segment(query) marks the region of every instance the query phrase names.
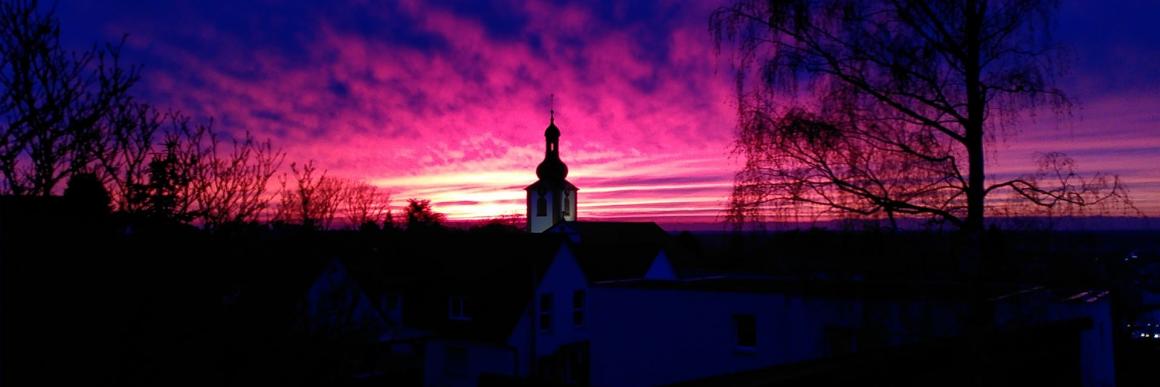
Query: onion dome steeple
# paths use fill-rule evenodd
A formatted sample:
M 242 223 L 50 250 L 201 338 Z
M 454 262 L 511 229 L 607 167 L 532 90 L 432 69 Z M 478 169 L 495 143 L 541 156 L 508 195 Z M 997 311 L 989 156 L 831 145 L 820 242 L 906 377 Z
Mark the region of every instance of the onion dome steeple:
M 577 220 L 578 200 L 578 188 L 567 180 L 568 168 L 561 160 L 559 153 L 559 139 L 561 132 L 554 122 L 554 108 L 551 112 L 550 123 L 544 132 L 545 142 L 545 157 L 536 169 L 538 180 L 525 188 L 527 199 L 527 230 L 531 233 L 541 233 L 562 222 L 572 222 Z
M 538 166 L 536 170 L 537 176 L 542 180 L 549 180 L 553 181 L 564 180 L 568 173 L 568 168 L 562 161 L 559 156 L 559 138 L 561 134 L 560 130 L 554 123 L 554 109 L 551 114 L 550 123 L 546 129 L 544 134 L 546 142 L 545 154 L 545 158 Z

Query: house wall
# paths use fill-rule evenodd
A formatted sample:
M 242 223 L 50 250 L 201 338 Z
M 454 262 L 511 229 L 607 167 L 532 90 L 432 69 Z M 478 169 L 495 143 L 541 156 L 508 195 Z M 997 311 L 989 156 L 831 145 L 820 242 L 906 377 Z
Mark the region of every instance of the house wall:
M 578 191 L 567 191 L 568 196 L 567 205 L 567 213 L 564 213 L 564 198 L 565 192 L 562 190 L 544 190 L 543 195 L 547 202 L 547 211 L 545 216 L 537 216 L 537 212 L 538 200 L 541 195 L 538 189 L 532 189 L 527 191 L 527 216 L 529 231 L 532 233 L 539 233 L 543 232 L 554 225 L 558 219 L 561 221 L 574 221 L 577 219 Z
M 529 231 L 533 233 L 540 233 L 554 225 L 553 216 L 559 210 L 557 205 L 556 192 L 544 190 L 543 195 L 547 201 L 547 211 L 544 216 L 538 216 L 537 205 L 540 195 L 538 190 L 533 189 L 527 191 L 527 218 Z
M 533 354 L 537 357 L 547 356 L 555 352 L 563 345 L 588 340 L 590 336 L 591 300 L 586 279 L 571 249 L 562 245 L 540 282 L 534 297 L 522 314 L 508 341 L 510 345 L 519 349 L 520 375 L 527 376 L 532 365 L 530 360 Z M 577 290 L 584 290 L 588 297 L 585 312 L 586 324 L 580 327 L 574 326 L 572 316 L 572 293 Z M 553 299 L 553 307 L 551 313 L 553 325 L 551 332 L 543 332 L 538 325 L 540 308 L 540 297 L 544 294 L 550 294 Z M 531 351 L 534 342 L 535 352 Z
M 1080 316 L 1087 317 L 1092 320 L 1092 326 L 1080 333 L 1081 375 L 1084 386 L 1115 386 L 1115 370 L 1113 337 L 1113 321 L 1111 317 L 1111 301 L 1106 297 L 1097 302 L 1068 305 L 1063 317 Z
M 591 380 L 593 386 L 627 386 L 664 384 L 821 358 L 873 346 L 891 346 L 919 341 L 912 331 L 915 321 L 930 321 L 921 325 L 938 327 L 939 321 L 948 325 L 924 331 L 924 335 L 941 336 L 953 334 L 957 327 L 955 316 L 961 311 L 952 306 L 940 306 L 927 302 L 870 301 L 762 293 L 745 293 L 603 287 L 595 287 L 589 292 L 593 307 L 591 333 Z M 752 314 L 756 321 L 756 345 L 751 348 L 738 348 L 733 315 Z
M 592 309 L 591 342 L 591 381 L 593 386 L 621 386 L 665 384 L 815 359 L 867 349 L 905 345 L 962 334 L 970 310 L 967 305 L 925 299 L 835 298 L 764 293 L 723 292 L 598 286 L 589 291 Z M 1110 306 L 1107 297 L 1084 300 L 1058 300 L 1050 291 L 1038 291 L 1024 296 L 1000 300 L 996 306 L 996 326 L 1031 326 L 1035 324 L 1085 318 L 1093 323 L 1078 334 L 1080 375 L 1083 386 L 1102 386 L 1115 385 Z M 752 314 L 756 321 L 756 345 L 751 348 L 738 348 L 733 315 Z
M 356 284 L 350 276 L 346 267 L 337 259 L 332 259 L 311 285 L 308 290 L 302 306 L 304 319 L 303 324 L 309 331 L 327 330 L 381 332 L 386 329 L 387 324 L 382 315 L 375 309 L 375 305 Z
M 575 221 L 577 217 L 578 191 L 571 191 L 567 193 L 567 204 L 560 206 L 563 210 L 565 206 L 568 212 L 562 216 L 563 221 Z
M 468 387 L 478 385 L 479 375 L 486 373 L 508 375 L 512 374 L 516 359 L 516 350 L 505 346 L 467 341 L 462 341 L 438 339 L 432 339 L 427 342 L 424 349 L 424 377 L 423 384 L 427 386 L 459 386 Z M 464 355 L 460 362 L 453 358 L 460 355 Z M 457 355 L 449 355 L 453 351 L 462 351 Z
M 591 362 L 591 377 L 593 386 L 623 386 L 663 384 L 762 367 L 768 365 L 815 358 L 823 355 L 822 326 L 859 312 L 857 307 L 842 310 L 831 306 L 773 294 L 754 294 L 648 290 L 620 288 L 594 288 L 591 293 L 592 303 L 595 307 L 592 325 Z M 757 344 L 753 350 L 741 350 L 736 346 L 733 319 L 734 314 L 752 314 L 756 316 Z
M 996 321 L 997 325 L 1016 324 L 1035 324 L 1077 319 L 1088 319 L 1092 324 L 1079 333 L 1080 378 L 1083 386 L 1115 386 L 1115 368 L 1113 338 L 1113 322 L 1111 314 L 1111 302 L 1105 291 L 1101 296 L 1099 291 L 1078 294 L 1074 298 L 1059 300 L 1058 296 L 1049 291 L 1042 291 L 1005 299 L 999 302 L 996 308 Z

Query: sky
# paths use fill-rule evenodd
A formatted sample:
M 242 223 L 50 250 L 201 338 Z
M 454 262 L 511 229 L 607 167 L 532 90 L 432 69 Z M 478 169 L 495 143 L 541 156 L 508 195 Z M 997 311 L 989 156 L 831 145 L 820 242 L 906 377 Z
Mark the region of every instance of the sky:
M 740 160 L 731 153 L 736 124 L 736 97 L 731 56 L 717 51 L 708 28 L 708 13 L 723 3 L 652 0 L 607 2 L 513 1 L 153 1 L 67 0 L 55 4 L 66 46 L 81 48 L 126 37 L 122 60 L 142 65 L 142 78 L 133 93 L 161 108 L 178 110 L 199 119 L 213 118 L 215 129 L 229 133 L 251 132 L 285 150 L 287 163 L 313 161 L 330 175 L 367 181 L 390 191 L 396 207 L 409 198 L 431 199 L 434 209 L 454 219 L 481 219 L 525 213 L 524 187 L 537 180 L 534 171 L 544 154 L 543 132 L 554 107 L 562 158 L 571 170 L 567 178 L 579 187 L 580 218 L 677 222 L 720 222 Z M 1150 216 L 1160 216 L 1160 31 L 1151 19 L 1160 13 L 1160 3 L 1149 1 L 1104 2 L 1063 0 L 1054 38 L 1068 47 L 1074 61 L 1059 85 L 1078 102 L 1070 118 L 1044 114 L 1023 121 L 993 146 L 988 169 L 997 176 L 1033 172 L 1036 154 L 1061 150 L 1075 159 L 1081 171 L 1117 174 L 1127 186 L 1137 207 Z

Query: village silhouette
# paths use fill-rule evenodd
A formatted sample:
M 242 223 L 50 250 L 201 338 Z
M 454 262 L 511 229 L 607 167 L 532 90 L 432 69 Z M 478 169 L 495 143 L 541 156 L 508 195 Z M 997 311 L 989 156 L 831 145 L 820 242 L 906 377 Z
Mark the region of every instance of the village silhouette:
M 217 143 L 213 128 L 102 89 L 127 89 L 138 80 L 135 71 L 117 72 L 101 66 L 99 76 L 97 98 L 77 98 L 50 115 L 36 109 L 8 109 L 4 150 L 23 155 L 0 161 L 4 193 L 0 198 L 0 385 L 268 385 L 587 386 L 1014 385 L 1153 386 L 1160 347 L 1160 241 L 1150 229 L 1093 230 L 1066 226 L 1073 219 L 1026 215 L 977 220 L 964 209 L 873 196 L 873 216 L 840 217 L 821 223 L 782 223 L 752 216 L 748 203 L 721 210 L 731 220 L 701 231 L 668 230 L 657 223 L 592 220 L 585 215 L 583 188 L 569 182 L 568 153 L 559 140 L 571 133 L 552 107 L 546 116 L 542 162 L 527 166 L 526 211 L 520 216 L 469 223 L 450 222 L 429 200 L 411 197 L 401 209 L 379 205 L 386 192 L 370 185 L 331 178 L 313 162 L 292 162 L 277 181 L 285 153 L 248 133 L 241 141 Z M 763 145 L 820 144 L 843 150 L 841 126 L 819 113 L 789 112 L 773 125 L 793 135 Z M 5 30 L 20 32 L 8 41 L 51 40 L 58 25 L 51 15 L 27 16 L 36 2 L 0 6 Z M 13 45 L 8 74 L 19 74 L 21 64 L 55 70 L 70 60 L 48 45 Z M 1026 181 L 1010 183 L 1032 200 L 1050 203 L 1049 191 Z M 1102 191 L 1087 186 L 1073 194 L 1115 199 L 1119 182 Z M 20 105 L 21 77 L 10 77 L 4 100 Z M 739 177 L 734 203 L 750 199 L 754 181 Z M 32 151 L 69 141 L 53 159 Z M 923 170 L 947 161 L 928 156 Z M 60 131 L 59 142 L 35 142 Z M 723 7 L 715 22 L 732 23 Z M 857 206 L 856 200 L 830 205 Z
M 111 214 L 101 186 L 75 177 L 60 197 L 3 197 L 4 297 L 5 378 L 120 384 L 510 385 L 515 384 L 589 385 L 798 385 L 868 383 L 898 385 L 1015 385 L 1020 384 L 1085 385 L 1146 371 L 1160 328 L 1132 317 L 1148 304 L 1141 269 L 1155 264 L 1122 246 L 1156 246 L 1148 232 L 991 231 L 1000 243 L 986 252 L 994 268 L 986 281 L 975 283 L 953 258 L 954 234 L 862 228 L 843 230 L 808 229 L 770 233 L 668 233 L 655 223 L 584 221 L 578 206 L 580 189 L 569 183 L 558 140 L 563 134 L 552 118 L 545 132 L 545 158 L 535 169 L 538 180 L 527 187 L 527 220 L 522 228 L 501 221 L 457 230 L 418 214 L 430 207 L 411 208 L 399 224 L 353 230 L 325 230 L 297 225 L 240 224 L 209 231 L 170 221 Z M 84 358 L 62 374 L 57 358 Z M 1063 261 L 1044 267 L 1044 256 Z

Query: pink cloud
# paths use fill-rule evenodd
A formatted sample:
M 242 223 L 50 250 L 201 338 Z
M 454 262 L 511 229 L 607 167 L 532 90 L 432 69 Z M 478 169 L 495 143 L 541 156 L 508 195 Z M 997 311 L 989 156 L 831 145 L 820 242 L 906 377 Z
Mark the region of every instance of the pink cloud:
M 514 37 L 495 38 L 480 21 L 419 2 L 401 4 L 399 11 L 417 22 L 415 28 L 446 43 L 436 48 L 418 48 L 343 29 L 330 20 L 320 20 L 316 35 L 302 40 L 301 52 L 291 57 L 279 50 L 245 47 L 211 26 L 185 31 L 217 45 L 212 55 L 192 52 L 179 44 L 148 36 L 137 45 L 173 62 L 173 67 L 147 71 L 144 84 L 161 104 L 198 116 L 217 116 L 220 129 L 235 132 L 250 130 L 286 149 L 288 161 L 315 160 L 333 175 L 367 180 L 393 191 L 395 199 L 427 198 L 453 218 L 481 218 L 524 212 L 522 187 L 535 181 L 534 168 L 543 156 L 543 131 L 548 119 L 548 94 L 557 95 L 556 120 L 562 131 L 562 157 L 572 170 L 568 178 L 581 187 L 580 217 L 715 219 L 722 211 L 739 161 L 728 156 L 735 125 L 734 83 L 728 55 L 717 56 L 705 22 L 709 8 L 687 10 L 664 31 L 667 56 L 658 60 L 640 38 L 651 26 L 610 24 L 582 6 L 527 2 L 512 11 L 525 13 L 529 23 Z M 996 176 L 1030 170 L 1034 153 L 1051 150 L 1094 152 L 1100 156 L 1080 159 L 1085 168 L 1121 171 L 1128 182 L 1140 182 L 1137 202 L 1155 214 L 1160 207 L 1159 171 L 1139 166 L 1139 156 L 1118 157 L 1117 150 L 1143 146 L 1145 155 L 1157 156 L 1157 117 L 1145 107 L 1160 105 L 1157 94 L 1128 101 L 1093 101 L 1075 130 L 1080 141 L 1069 141 L 1043 127 L 1029 124 L 1001 148 L 991 170 Z M 1132 117 L 1131 121 L 1117 122 L 1106 117 Z

